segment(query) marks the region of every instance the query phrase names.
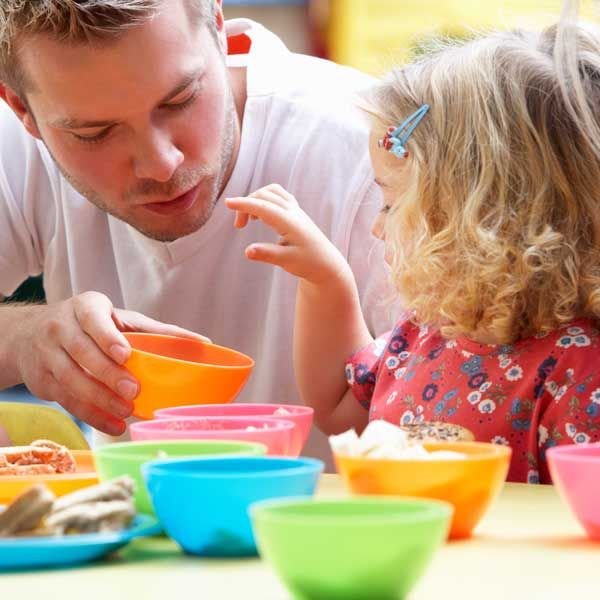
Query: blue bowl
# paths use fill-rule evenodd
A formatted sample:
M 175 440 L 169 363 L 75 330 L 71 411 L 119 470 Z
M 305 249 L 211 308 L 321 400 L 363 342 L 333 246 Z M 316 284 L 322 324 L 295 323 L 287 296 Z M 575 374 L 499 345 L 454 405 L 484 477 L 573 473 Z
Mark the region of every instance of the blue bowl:
M 313 496 L 323 465 L 322 461 L 308 458 L 257 457 L 189 458 L 150 461 L 142 465 L 142 472 L 157 515 L 165 530 L 187 553 L 205 556 L 251 556 L 257 554 L 248 508 L 255 501 L 284 497 Z

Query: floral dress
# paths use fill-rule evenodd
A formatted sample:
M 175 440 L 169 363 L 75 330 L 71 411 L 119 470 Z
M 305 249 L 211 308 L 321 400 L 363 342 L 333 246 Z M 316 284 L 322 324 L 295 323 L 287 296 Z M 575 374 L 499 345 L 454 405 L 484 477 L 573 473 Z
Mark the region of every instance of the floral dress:
M 529 337 L 508 345 L 484 345 L 463 338 L 448 340 L 439 331 L 415 325 L 405 318 L 393 329 L 353 355 L 346 366 L 346 376 L 356 398 L 369 413 L 369 419 L 384 419 L 397 425 L 425 421 L 443 421 L 463 426 L 472 431 L 476 440 L 512 446 L 513 451 L 508 480 L 535 483 L 551 483 L 545 457 L 546 449 L 556 445 L 600 441 L 600 334 L 597 322 L 581 319 L 548 334 Z

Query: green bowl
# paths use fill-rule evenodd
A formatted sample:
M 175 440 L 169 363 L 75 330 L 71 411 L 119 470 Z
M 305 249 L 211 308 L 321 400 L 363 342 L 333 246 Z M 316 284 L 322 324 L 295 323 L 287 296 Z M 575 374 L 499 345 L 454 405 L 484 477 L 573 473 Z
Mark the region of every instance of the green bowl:
M 397 600 L 405 597 L 425 570 L 435 551 L 447 537 L 453 509 L 451 505 L 441 501 L 368 496 L 336 500 L 288 499 L 257 502 L 250 509 L 255 534 L 260 554 L 270 563 L 297 600 Z
M 158 458 L 183 457 L 205 457 L 209 458 L 228 456 L 263 456 L 266 452 L 266 448 L 263 444 L 251 442 L 200 440 L 196 441 L 159 440 L 155 441 L 126 442 L 110 444 L 96 448 L 94 452 L 94 458 L 99 479 L 105 481 L 127 474 L 133 478 L 136 484 L 135 501 L 137 512 L 153 515 L 154 511 L 153 506 L 141 473 L 141 464 Z

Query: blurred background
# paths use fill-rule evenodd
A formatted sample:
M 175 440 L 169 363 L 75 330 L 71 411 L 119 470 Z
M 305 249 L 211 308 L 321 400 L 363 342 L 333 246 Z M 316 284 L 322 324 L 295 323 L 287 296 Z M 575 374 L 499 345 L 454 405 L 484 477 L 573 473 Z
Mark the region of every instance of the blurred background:
M 248 17 L 261 23 L 279 35 L 292 51 L 324 57 L 378 75 L 399 62 L 404 62 L 432 36 L 466 37 L 472 29 L 504 29 L 519 26 L 538 26 L 555 21 L 560 12 L 561 0 L 224 0 L 224 11 L 227 18 Z M 591 16 L 593 0 L 582 0 L 582 15 Z
M 473 30 L 524 27 L 539 27 L 556 20 L 560 12 L 561 0 L 224 0 L 224 12 L 227 19 L 245 17 L 260 22 L 279 36 L 292 51 L 323 57 L 377 75 L 381 74 L 395 64 L 405 62 L 433 37 L 441 35 L 454 38 L 467 38 Z M 44 300 L 41 276 L 26 281 L 9 300 L 40 302 Z M 12 400 L 29 402 L 33 400 L 23 385 L 0 392 L 0 400 Z M 581 14 L 588 18 L 593 16 L 594 0 L 582 0 Z

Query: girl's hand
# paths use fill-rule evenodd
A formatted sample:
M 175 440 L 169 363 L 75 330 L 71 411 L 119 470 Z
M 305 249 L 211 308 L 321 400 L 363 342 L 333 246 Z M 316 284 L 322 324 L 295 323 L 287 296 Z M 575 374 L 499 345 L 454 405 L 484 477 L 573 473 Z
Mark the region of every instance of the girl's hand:
M 276 265 L 294 275 L 314 284 L 328 283 L 349 271 L 349 266 L 342 255 L 317 226 L 300 207 L 295 198 L 278 184 L 273 184 L 262 188 L 245 198 L 228 198 L 225 202 L 228 207 L 237 212 L 234 225 L 239 228 L 245 227 L 249 218 L 259 219 L 278 233 L 280 237 L 278 243 L 254 243 L 247 247 L 245 251 L 247 258 Z

